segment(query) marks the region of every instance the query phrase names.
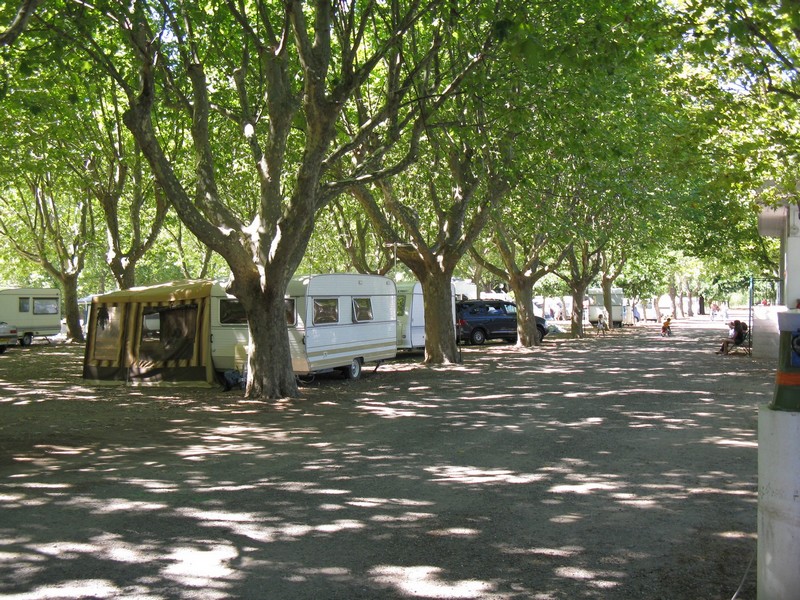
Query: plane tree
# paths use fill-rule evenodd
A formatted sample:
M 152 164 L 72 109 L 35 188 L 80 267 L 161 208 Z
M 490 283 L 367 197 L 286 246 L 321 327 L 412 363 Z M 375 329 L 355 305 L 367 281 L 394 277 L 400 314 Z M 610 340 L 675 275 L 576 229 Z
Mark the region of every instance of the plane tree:
M 239 298 L 247 313 L 253 343 L 249 360 L 247 396 L 275 398 L 299 395 L 292 368 L 284 312 L 284 292 L 308 245 L 317 212 L 356 181 L 367 182 L 403 168 L 414 156 L 423 125 L 457 88 L 464 75 L 483 59 L 483 44 L 493 35 L 492 20 L 483 21 L 482 43 L 445 63 L 436 59 L 444 41 L 452 37 L 453 20 L 441 18 L 455 8 L 477 15 L 485 2 L 401 1 L 389 3 L 344 3 L 258 0 L 250 4 L 226 0 L 178 4 L 136 0 L 130 3 L 107 3 L 97 7 L 66 2 L 47 4 L 40 14 L 39 30 L 49 32 L 58 43 L 86 58 L 95 73 L 111 79 L 126 101 L 123 120 L 150 165 L 158 186 L 188 229 L 228 263 L 233 277 L 228 289 Z M 372 95 L 368 113 L 355 129 L 342 126 L 342 115 L 359 94 Z M 168 133 L 178 121 L 189 134 L 186 142 L 192 160 L 170 156 Z M 364 145 L 367 135 L 381 139 L 381 144 Z M 393 149 L 393 164 L 382 159 Z
M 517 307 L 517 344 L 526 347 L 538 345 L 541 340 L 536 325 L 533 301 L 533 289 L 536 283 L 559 265 L 567 251 L 568 244 L 556 241 L 567 237 L 566 223 L 561 220 L 565 211 L 561 204 L 564 199 L 551 189 L 540 189 L 519 184 L 509 199 L 494 211 L 484 236 L 487 240 L 483 246 L 493 245 L 495 253 L 480 252 L 474 244 L 470 253 L 473 260 L 500 280 L 507 281 L 514 296 Z M 497 257 L 497 261 L 490 260 L 493 255 Z
M 89 199 L 86 192 L 70 180 L 69 175 L 39 168 L 25 171 L 11 183 L 3 182 L 0 186 L 0 233 L 21 257 L 41 267 L 61 287 L 69 339 L 76 341 L 84 341 L 78 309 L 78 279 L 84 266 L 85 256 L 93 238 L 93 226 Z M 46 162 L 49 152 L 42 144 L 40 158 Z

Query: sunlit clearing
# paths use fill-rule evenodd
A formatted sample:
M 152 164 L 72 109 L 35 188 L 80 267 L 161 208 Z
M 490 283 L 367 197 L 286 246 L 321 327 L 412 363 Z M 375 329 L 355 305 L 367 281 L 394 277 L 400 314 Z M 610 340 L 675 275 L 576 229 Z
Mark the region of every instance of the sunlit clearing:
M 428 566 L 409 567 L 391 566 L 380 566 L 372 569 L 370 573 L 377 583 L 394 587 L 398 592 L 411 597 L 440 598 L 444 599 L 475 598 L 485 598 L 492 590 L 492 583 L 476 580 L 463 580 L 448 582 L 440 580 L 442 572 L 440 568 Z

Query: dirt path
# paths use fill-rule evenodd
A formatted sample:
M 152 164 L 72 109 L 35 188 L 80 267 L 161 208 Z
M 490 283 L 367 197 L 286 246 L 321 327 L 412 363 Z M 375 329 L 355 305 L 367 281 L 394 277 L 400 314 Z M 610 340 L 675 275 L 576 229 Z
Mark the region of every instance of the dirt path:
M 734 594 L 756 549 L 757 473 L 756 409 L 771 399 L 775 365 L 754 358 L 714 356 L 713 341 L 726 333 L 719 324 L 678 321 L 673 338 L 662 339 L 654 326 L 629 329 L 601 338 L 569 340 L 551 336 L 539 350 L 518 350 L 504 344 L 464 349 L 464 364 L 452 369 L 425 368 L 408 359 L 386 366 L 357 383 L 324 377 L 304 388 L 303 400 L 269 405 L 215 390 L 159 390 L 85 386 L 80 378 L 82 348 L 40 345 L 10 350 L 0 358 L 0 590 L 2 598 L 281 599 L 475 598 L 496 599 L 728 599 Z M 755 599 L 754 565 L 738 598 Z

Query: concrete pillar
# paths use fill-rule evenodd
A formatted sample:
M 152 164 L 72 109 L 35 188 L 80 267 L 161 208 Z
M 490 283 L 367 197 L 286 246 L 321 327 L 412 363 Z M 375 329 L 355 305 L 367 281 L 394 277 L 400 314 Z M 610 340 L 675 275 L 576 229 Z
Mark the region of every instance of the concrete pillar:
M 777 411 L 765 406 L 759 412 L 759 442 L 758 465 L 759 476 L 757 594 L 758 600 L 796 600 L 800 595 L 800 413 Z
M 794 203 L 789 207 L 787 229 L 787 235 L 784 250 L 784 273 L 783 273 L 785 289 L 785 303 L 788 308 L 793 309 L 797 307 L 796 304 L 800 297 L 800 279 L 797 275 L 800 271 L 800 220 L 798 212 L 798 206 Z
M 758 510 L 758 554 L 757 577 L 758 600 L 792 600 L 800 598 L 800 311 L 787 311 L 778 315 L 780 338 L 778 368 L 773 402 L 759 411 L 759 452 L 758 465 L 759 487 Z

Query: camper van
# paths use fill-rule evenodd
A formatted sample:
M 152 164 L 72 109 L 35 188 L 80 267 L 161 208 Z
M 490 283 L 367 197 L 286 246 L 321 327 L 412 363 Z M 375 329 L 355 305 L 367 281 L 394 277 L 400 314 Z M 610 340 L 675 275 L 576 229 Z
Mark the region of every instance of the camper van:
M 0 321 L 16 324 L 20 345 L 27 346 L 31 344 L 35 336 L 55 336 L 61 332 L 61 306 L 59 290 L 54 288 L 11 288 L 9 289 L 0 289 Z
M 599 288 L 588 288 L 587 295 L 589 300 L 588 313 L 588 320 L 593 324 L 597 322 L 599 313 L 604 309 L 603 289 Z M 609 321 L 616 327 L 621 327 L 623 323 L 623 292 L 622 288 L 611 288 L 611 296 L 612 312 L 609 316 Z
M 425 346 L 425 330 L 424 307 L 422 288 L 420 282 L 397 282 L 397 351 L 423 350 Z M 456 322 L 455 313 L 456 286 L 454 283 L 451 287 L 452 323 Z
M 396 330 L 396 288 L 393 281 L 382 276 L 353 274 L 324 274 L 297 277 L 291 280 L 286 290 L 286 311 L 293 370 L 300 375 L 339 369 L 348 378 L 359 378 L 364 362 L 381 362 L 397 355 Z

